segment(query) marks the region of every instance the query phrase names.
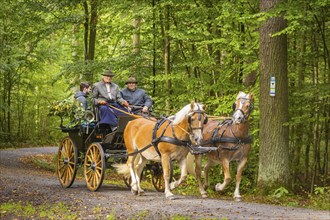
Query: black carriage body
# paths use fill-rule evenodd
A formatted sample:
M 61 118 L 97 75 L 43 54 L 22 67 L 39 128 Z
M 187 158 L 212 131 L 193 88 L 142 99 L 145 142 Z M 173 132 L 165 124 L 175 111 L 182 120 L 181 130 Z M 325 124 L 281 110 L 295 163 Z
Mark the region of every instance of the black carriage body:
M 128 122 L 136 118 L 130 116 L 118 116 L 118 126 L 117 130 L 111 131 L 111 129 L 106 126 L 98 125 L 94 123 L 86 124 L 88 123 L 82 123 L 72 128 L 61 127 L 63 133 L 65 131 L 75 144 L 77 148 L 79 153 L 85 153 L 87 149 L 91 143 L 97 142 L 101 144 L 105 152 L 114 151 L 114 152 L 124 150 L 126 149 L 124 144 L 123 135 L 124 130 Z

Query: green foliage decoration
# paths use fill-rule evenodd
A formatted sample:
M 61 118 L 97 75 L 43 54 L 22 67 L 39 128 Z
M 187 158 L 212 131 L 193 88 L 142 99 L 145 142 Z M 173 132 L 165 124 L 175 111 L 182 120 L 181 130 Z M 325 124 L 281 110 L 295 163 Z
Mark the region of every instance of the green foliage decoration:
M 73 127 L 77 125 L 83 118 L 85 111 L 82 105 L 78 101 L 73 98 L 67 98 L 60 101 L 55 101 L 52 105 L 48 106 L 49 110 L 49 116 L 58 116 L 61 118 L 61 122 L 60 126 L 62 127 L 63 126 L 63 122 L 69 121 L 71 123 L 64 126 L 65 127 Z

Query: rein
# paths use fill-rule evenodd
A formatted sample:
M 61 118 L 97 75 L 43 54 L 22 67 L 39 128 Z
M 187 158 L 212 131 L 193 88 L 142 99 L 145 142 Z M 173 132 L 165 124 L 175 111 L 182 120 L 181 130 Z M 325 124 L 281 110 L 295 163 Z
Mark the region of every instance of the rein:
M 113 106 L 109 104 L 107 106 L 111 108 L 115 109 L 123 113 L 133 117 L 136 118 L 144 118 L 148 120 L 155 121 L 149 118 L 144 117 L 140 115 L 133 114 L 122 110 Z M 189 135 L 190 135 L 190 133 L 180 126 L 178 125 L 174 125 L 179 128 L 184 132 Z M 201 111 L 199 110 L 199 112 L 203 112 Z M 194 110 L 193 113 L 195 112 Z M 199 128 L 194 128 L 197 129 Z

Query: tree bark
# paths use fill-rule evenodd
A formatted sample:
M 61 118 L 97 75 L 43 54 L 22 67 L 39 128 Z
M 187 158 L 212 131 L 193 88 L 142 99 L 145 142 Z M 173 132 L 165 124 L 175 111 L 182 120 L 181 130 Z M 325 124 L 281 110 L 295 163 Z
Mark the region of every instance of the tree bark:
M 171 101 L 168 97 L 172 97 L 171 96 L 172 92 L 172 85 L 170 77 L 169 77 L 171 73 L 170 70 L 170 36 L 169 38 L 170 23 L 169 19 L 170 7 L 169 5 L 165 5 L 164 12 L 164 56 L 164 71 L 166 76 L 168 76 L 167 79 L 167 86 L 168 96 L 167 95 L 166 102 L 166 109 L 171 109 L 171 104 L 170 106 Z
M 290 177 L 289 158 L 289 143 L 288 128 L 285 124 L 288 120 L 288 87 L 287 64 L 287 40 L 286 35 L 272 36 L 274 34 L 282 30 L 287 26 L 283 16 L 279 17 L 270 17 L 260 28 L 260 47 L 259 51 L 260 61 L 260 145 L 259 160 L 258 185 L 266 192 L 269 190 L 282 186 L 289 188 Z M 260 0 L 260 10 L 265 13 L 284 0 Z M 274 76 L 276 80 L 275 96 L 270 96 L 270 76 Z
M 140 26 L 141 18 L 139 17 L 135 17 L 132 22 L 132 25 L 134 29 L 133 31 L 132 40 L 132 52 L 134 55 L 135 56 L 139 56 L 140 50 Z M 132 65 L 131 70 L 132 73 L 137 73 L 138 71 L 136 62 Z M 134 2 L 134 7 L 136 7 L 137 2 Z
M 84 31 L 84 53 L 85 63 L 88 64 L 89 62 L 94 60 L 95 52 L 96 32 L 97 32 L 98 10 L 98 0 L 90 0 L 90 12 L 89 12 L 87 0 L 85 0 L 83 3 L 84 10 L 85 14 Z M 87 81 L 92 82 L 93 80 L 93 74 L 91 71 L 87 71 L 84 73 L 84 77 Z

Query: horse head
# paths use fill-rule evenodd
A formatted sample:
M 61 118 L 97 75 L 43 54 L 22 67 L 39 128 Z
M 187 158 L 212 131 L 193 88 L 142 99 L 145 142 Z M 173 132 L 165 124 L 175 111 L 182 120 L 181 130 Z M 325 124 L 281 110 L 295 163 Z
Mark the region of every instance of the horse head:
M 239 92 L 238 96 L 237 96 L 236 100 L 233 104 L 233 114 L 232 118 L 234 123 L 237 124 L 239 124 L 245 122 L 248 118 L 253 108 L 254 100 L 254 98 L 252 94 L 246 94 L 243 92 Z
M 191 102 L 190 107 L 190 111 L 188 114 L 188 124 L 189 128 L 190 138 L 194 145 L 195 144 L 200 144 L 203 140 L 203 128 L 206 123 L 207 123 L 208 119 L 207 114 L 206 116 L 205 110 L 206 106 L 204 105 L 198 104 L 200 103 Z
M 190 140 L 193 144 L 198 145 L 202 143 L 203 139 L 203 128 L 205 124 L 206 124 L 208 119 L 206 114 L 205 111 L 205 105 L 200 104 L 198 103 L 192 102 L 186 106 L 175 115 L 175 118 L 173 122 L 173 125 L 178 125 L 181 123 L 185 122 L 183 127 L 187 132 L 189 135 Z

